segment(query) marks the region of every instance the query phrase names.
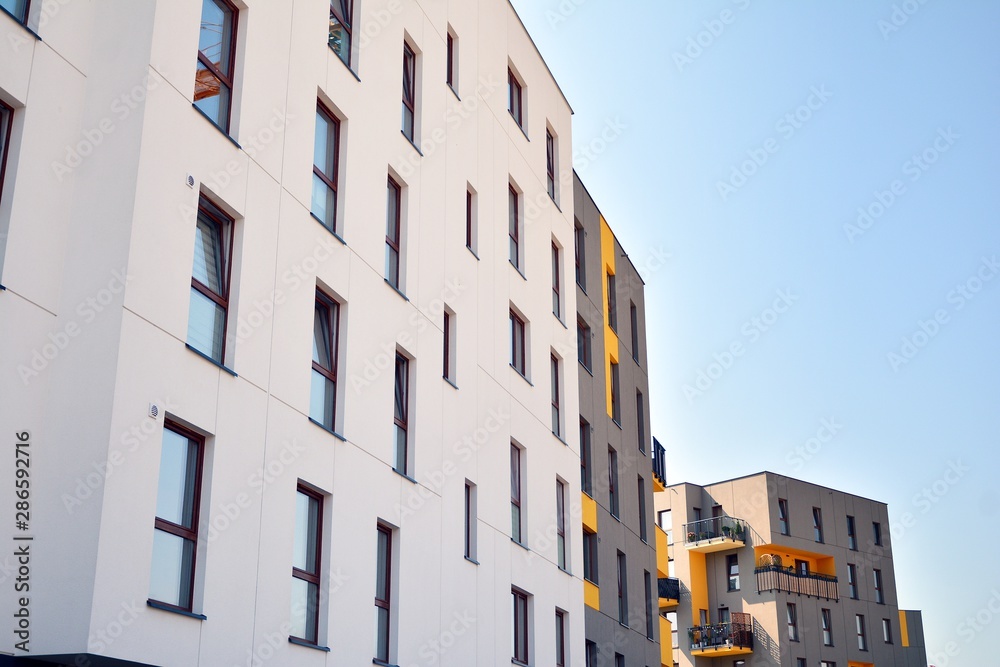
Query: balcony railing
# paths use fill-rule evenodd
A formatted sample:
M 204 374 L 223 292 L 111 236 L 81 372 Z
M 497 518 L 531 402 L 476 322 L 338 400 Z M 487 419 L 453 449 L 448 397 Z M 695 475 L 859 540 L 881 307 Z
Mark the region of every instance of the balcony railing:
M 667 483 L 666 471 L 665 449 L 654 436 L 653 441 L 653 473 L 658 479 L 662 486 L 666 487 Z
M 745 543 L 746 524 L 743 520 L 727 516 L 720 516 L 684 524 L 685 544 L 692 544 L 706 540 L 712 540 L 718 538 L 729 539 Z
M 661 598 L 671 600 L 680 600 L 680 588 L 679 579 L 675 578 L 658 578 L 658 597 Z
M 730 622 L 693 627 L 688 630 L 689 638 L 692 651 L 704 651 L 728 649 L 753 649 L 753 632 L 752 619 L 749 614 L 736 612 L 731 614 Z
M 838 578 L 834 576 L 814 573 L 799 573 L 793 568 L 786 568 L 779 565 L 769 565 L 755 568 L 755 573 L 757 581 L 758 593 L 766 592 L 779 591 L 830 600 L 839 600 Z

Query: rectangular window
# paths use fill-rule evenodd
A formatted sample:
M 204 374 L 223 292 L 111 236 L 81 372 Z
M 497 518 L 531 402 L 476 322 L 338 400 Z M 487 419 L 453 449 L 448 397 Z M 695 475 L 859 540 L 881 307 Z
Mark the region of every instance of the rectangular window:
M 645 413 L 644 398 L 641 391 L 636 390 L 636 397 L 637 430 L 638 440 L 638 446 L 639 452 L 645 454 L 646 450 L 645 417 Z
M 574 233 L 575 274 L 576 284 L 586 292 L 585 269 L 585 230 L 578 220 L 575 222 Z
M 892 628 L 890 619 L 882 619 L 882 623 L 884 643 L 889 644 L 893 644 Z
M 511 69 L 508 69 L 509 112 L 517 123 L 523 130 L 523 89 L 521 84 Z
M 826 646 L 833 646 L 832 627 L 832 615 L 830 609 L 821 609 L 821 618 L 822 628 L 823 644 Z
M 521 375 L 526 377 L 525 322 L 511 309 L 510 314 L 511 356 L 510 364 L 513 368 L 518 371 Z
M 402 132 L 410 142 L 415 142 L 416 90 L 416 56 L 410 45 L 404 42 L 403 57 L 402 117 Z
M 443 359 L 442 366 L 443 378 L 454 383 L 456 378 L 456 374 L 457 338 L 455 328 L 455 324 L 456 316 L 446 308 L 443 314 L 443 350 L 442 348 Z
M 320 103 L 317 106 L 314 145 L 314 159 L 311 213 L 331 231 L 337 234 L 337 212 L 340 128 L 340 120 Z
M 797 658 L 796 661 L 796 667 L 807 667 L 807 664 L 806 659 L 802 658 Z
M 509 207 L 509 260 L 519 271 L 521 270 L 520 259 L 520 227 L 519 204 L 519 193 L 514 189 L 513 185 L 509 185 L 508 199 Z
M 528 665 L 528 595 L 516 589 L 512 589 L 513 611 L 513 661 L 524 665 Z
M 200 27 L 199 47 L 194 95 L 194 105 L 228 135 L 230 128 L 230 112 L 232 104 L 233 79 L 238 12 L 237 8 L 227 0 L 203 0 Z
M 617 425 L 621 425 L 620 383 L 619 364 L 613 360 L 610 365 L 611 379 L 611 400 L 612 416 L 613 420 Z
M 625 663 L 625 659 L 624 655 L 616 653 L 615 656 L 615 667 L 626 667 Z
M 592 484 L 592 460 L 590 424 L 581 417 L 580 424 L 581 490 L 591 496 L 593 495 Z
M 199 201 L 194 256 L 188 330 L 188 345 L 220 364 L 225 363 L 225 345 L 228 315 L 234 223 L 232 219 L 203 195 Z
M 644 573 L 645 598 L 646 632 L 647 639 L 653 640 L 653 602 L 651 576 L 650 572 L 646 571 Z
M 476 201 L 474 191 L 469 187 L 466 192 L 465 211 L 465 240 L 467 248 L 475 253 L 477 249 Z
M 608 273 L 607 278 L 607 320 L 611 329 L 617 333 L 617 308 L 616 279 L 614 274 Z
M 578 360 L 588 371 L 592 369 L 592 338 L 591 329 L 582 319 L 578 319 L 577 339 L 578 349 Z
M 555 140 L 551 132 L 546 130 L 546 162 L 547 184 L 547 192 L 552 200 L 556 202 L 556 168 L 555 163 L 556 159 L 555 144 Z
M 291 610 L 290 622 L 290 637 L 312 644 L 318 644 L 320 593 L 320 571 L 322 543 L 322 512 L 323 500 L 321 495 L 300 485 L 296 494 L 295 527 L 293 549 Z
M 639 529 L 640 539 L 644 542 L 648 542 L 647 516 L 644 479 L 640 476 L 637 477 L 638 499 L 639 521 Z
M 609 473 L 609 510 L 612 516 L 617 519 L 619 516 L 619 504 L 617 487 L 618 485 L 618 458 L 615 450 L 609 447 L 608 453 L 609 465 L 608 469 Z
M 164 426 L 160 460 L 150 584 L 150 599 L 174 609 L 192 611 L 198 534 L 201 482 L 205 443 L 202 437 L 167 420 Z
M 310 418 L 331 431 L 335 430 L 336 420 L 339 314 L 339 304 L 317 290 L 315 299 L 311 397 L 310 408 Z
M 728 578 L 728 591 L 740 591 L 740 586 L 738 555 L 732 554 L 726 556 L 726 566 Z
M 401 280 L 400 262 L 401 252 L 401 186 L 390 176 L 387 181 L 386 246 L 385 269 L 385 280 L 395 289 L 400 290 Z
M 583 537 L 584 578 L 584 579 L 597 585 L 598 582 L 598 539 L 597 534 L 584 532 Z
M 795 642 L 799 641 L 798 636 L 796 604 L 788 603 L 786 607 L 786 613 L 788 633 L 788 639 Z
M 630 316 L 631 338 L 632 355 L 634 360 L 638 363 L 639 361 L 639 340 L 638 317 L 637 307 L 634 302 L 630 302 Z
M 2 196 L 3 190 L 7 159 L 13 122 L 13 109 L 0 101 L 0 196 Z
M 554 242 L 551 247 L 552 259 L 552 312 L 556 317 L 561 319 L 561 263 L 560 250 Z
M 328 42 L 329 46 L 347 66 L 351 68 L 353 0 L 333 0 L 331 4 Z
M 392 531 L 387 527 L 379 524 L 377 528 L 377 547 L 375 608 L 376 612 L 376 634 L 375 659 L 385 663 L 390 663 L 390 615 L 393 583 L 391 578 L 392 558 Z
M 585 646 L 585 667 L 597 667 L 598 653 L 596 643 L 587 639 Z
M 873 579 L 876 602 L 879 604 L 885 604 L 884 595 L 882 573 L 880 569 L 873 569 Z
M 783 535 L 790 535 L 789 530 L 788 507 L 787 500 L 779 498 L 778 501 L 778 513 L 780 533 Z
M 550 355 L 551 392 L 552 432 L 558 437 L 562 438 L 560 403 L 560 366 L 558 358 L 554 355 Z
M 410 467 L 409 454 L 409 440 L 408 436 L 409 424 L 409 360 L 398 352 L 395 358 L 394 381 L 394 431 L 395 435 L 394 460 L 394 469 L 404 475 L 409 474 Z
M 557 544 L 557 564 L 562 570 L 567 570 L 566 520 L 565 506 L 566 494 L 565 484 L 561 481 L 557 480 L 556 485 L 556 522 Z
M 464 501 L 464 512 L 465 516 L 464 527 L 464 556 L 469 559 L 475 561 L 476 559 L 477 533 L 477 499 L 476 486 L 466 480 L 465 486 Z
M 556 610 L 555 615 L 556 626 L 555 631 L 556 657 L 556 667 L 566 667 L 566 644 L 565 635 L 566 631 L 565 622 L 565 613 L 560 610 Z
M 628 626 L 627 563 L 625 554 L 619 550 L 617 553 L 617 575 L 618 617 L 619 623 Z
M 666 615 L 667 620 L 671 623 L 671 633 L 670 644 L 671 648 L 675 649 L 679 648 L 679 632 L 677 614 L 676 612 L 667 612 Z M 661 645 L 665 640 L 665 638 L 661 637 Z
M 824 543 L 822 518 L 821 509 L 814 507 L 812 510 L 814 529 L 814 538 L 817 543 Z
M 873 541 L 876 546 L 882 546 L 882 540 L 881 525 L 877 522 L 872 522 L 873 536 Z
M 0 0 L 0 6 L 14 17 L 19 22 L 26 25 L 27 21 L 30 0 Z
M 522 512 L 522 461 L 521 450 L 512 442 L 510 448 L 510 480 L 511 502 L 511 538 L 518 543 L 522 543 L 522 529 L 523 525 Z
M 836 662 L 830 661 L 821 661 L 820 663 L 820 667 L 836 667 Z M 803 665 L 804 667 L 805 663 L 803 660 Z
M 446 82 L 453 90 L 456 88 L 457 76 L 457 41 L 449 28 L 446 38 Z
M 867 651 L 867 645 L 865 621 L 864 615 L 856 614 L 856 628 L 858 649 L 862 651 Z
M 857 549 L 857 540 L 855 522 L 855 517 L 851 516 L 847 516 L 847 528 L 849 549 L 856 551 Z
M 858 599 L 859 597 L 858 593 L 857 578 L 856 566 L 852 564 L 848 564 L 848 580 L 849 594 L 851 599 Z

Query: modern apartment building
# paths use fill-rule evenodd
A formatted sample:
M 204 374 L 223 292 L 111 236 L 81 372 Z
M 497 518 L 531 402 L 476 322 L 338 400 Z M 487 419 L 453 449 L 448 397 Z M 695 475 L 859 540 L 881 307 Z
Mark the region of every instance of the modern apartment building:
M 586 666 L 661 665 L 660 635 L 665 630 L 669 641 L 670 629 L 662 627 L 658 611 L 658 587 L 657 535 L 662 532 L 654 528 L 653 493 L 665 483 L 662 468 L 654 475 L 654 449 L 649 435 L 648 384 L 643 281 L 579 178 L 575 178 L 575 268 L 580 409 L 579 430 L 581 465 L 583 536 L 583 575 L 585 580 Z M 665 570 L 666 552 L 660 555 Z M 662 467 L 662 447 L 657 461 Z
M 31 537 L 28 589 L 14 589 L 18 558 L 3 559 L 2 609 L 31 616 L 0 644 L 20 664 L 187 667 L 353 665 L 583 665 L 586 627 L 605 632 L 583 609 L 585 558 L 576 518 L 581 496 L 578 415 L 593 421 L 594 482 L 607 477 L 605 447 L 618 448 L 621 485 L 613 519 L 603 490 L 599 533 L 627 554 L 630 610 L 642 609 L 643 572 L 655 572 L 655 558 L 638 533 L 653 526 L 648 442 L 636 440 L 633 396 L 622 396 L 617 429 L 594 388 L 580 410 L 573 319 L 583 311 L 596 331 L 594 380 L 605 386 L 607 354 L 621 362 L 620 387 L 645 391 L 645 351 L 630 347 L 629 299 L 641 310 L 641 286 L 631 278 L 618 282 L 620 339 L 609 340 L 602 312 L 605 267 L 629 275 L 621 250 L 596 223 L 586 244 L 591 300 L 581 312 L 573 279 L 574 215 L 570 107 L 507 0 L 444 3 L 427 0 L 184 0 L 84 2 L 0 0 L 0 144 L 3 161 L 0 221 L 0 431 L 8 434 L 7 497 L 14 498 L 13 433 L 24 438 L 31 460 L 23 538 Z M 601 551 L 601 608 L 615 620 L 615 558 Z M 641 525 L 636 503 L 641 475 L 649 514 Z M 2 506 L 4 525 L 15 526 L 14 501 Z M 628 631 L 648 642 L 640 622 Z
M 670 574 L 679 580 L 679 595 L 666 608 L 674 628 L 674 664 L 689 667 L 697 665 L 771 665 L 785 667 L 926 667 L 921 612 L 899 609 L 886 504 L 768 472 L 758 474 L 704 486 L 677 484 L 656 495 L 657 517 L 671 544 Z

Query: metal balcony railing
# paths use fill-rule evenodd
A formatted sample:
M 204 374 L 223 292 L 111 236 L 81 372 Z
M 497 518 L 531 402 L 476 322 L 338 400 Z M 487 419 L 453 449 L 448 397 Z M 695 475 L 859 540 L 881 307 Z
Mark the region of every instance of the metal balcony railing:
M 673 600 L 680 600 L 680 586 L 679 579 L 675 578 L 658 578 L 658 597 Z
M 757 581 L 758 593 L 777 591 L 797 594 L 829 600 L 839 600 L 838 578 L 834 576 L 815 573 L 799 573 L 793 568 L 788 568 L 777 565 L 768 565 L 755 568 L 755 573 Z
M 731 614 L 731 622 L 713 624 L 689 628 L 688 633 L 692 650 L 700 650 L 730 648 L 753 648 L 753 624 L 752 617 L 745 613 L 737 612 Z
M 653 441 L 653 474 L 665 488 L 667 484 L 665 453 L 665 449 L 654 436 Z
M 683 531 L 685 535 L 685 544 L 691 544 L 706 540 L 717 538 L 728 538 L 738 541 L 745 542 L 747 526 L 744 520 L 726 516 L 720 516 L 684 524 Z

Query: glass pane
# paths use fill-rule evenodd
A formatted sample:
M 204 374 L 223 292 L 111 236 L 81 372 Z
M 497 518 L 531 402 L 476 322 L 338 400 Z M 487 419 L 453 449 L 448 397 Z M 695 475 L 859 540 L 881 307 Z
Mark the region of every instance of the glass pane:
M 400 195 L 400 191 L 390 182 L 387 186 L 387 205 L 386 228 L 386 236 L 394 242 L 398 242 L 399 201 Z
M 192 347 L 221 364 L 222 362 L 223 336 L 226 314 L 224 309 L 192 287 L 189 314 L 188 342 Z
M 414 132 L 414 120 L 412 111 L 404 104 L 402 107 L 402 130 L 406 137 L 412 141 Z
M 199 49 L 224 75 L 229 76 L 231 45 L 230 39 L 232 26 L 232 14 L 228 7 L 217 0 L 203 0 Z
M 172 534 L 154 529 L 153 553 L 150 580 L 150 599 L 184 608 L 191 608 L 190 592 L 193 573 L 194 543 Z
M 317 111 L 316 118 L 316 131 L 314 143 L 314 164 L 325 174 L 332 179 L 334 172 L 334 166 L 337 146 L 336 142 L 337 136 L 336 127 L 324 114 Z
M 316 618 L 318 611 L 316 603 L 318 599 L 318 588 L 315 584 L 293 577 L 292 581 L 291 600 L 290 628 L 289 632 L 291 636 L 311 642 L 317 642 L 316 629 Z
M 375 658 L 384 662 L 388 662 L 389 628 L 389 614 L 387 609 L 381 608 L 376 608 L 376 653 Z
M 329 34 L 329 45 L 345 64 L 350 65 L 351 40 L 350 35 L 343 24 L 342 24 L 331 11 L 330 19 Z
M 516 505 L 512 504 L 511 509 L 512 533 L 512 539 L 517 542 L 521 542 L 521 521 L 520 508 Z
M 394 466 L 396 470 L 402 473 L 407 473 L 407 435 L 406 430 L 398 425 L 395 425 L 395 453 Z
M 27 0 L 0 0 L 0 7 L 1 7 L 9 12 L 20 21 L 24 23 L 26 19 L 25 12 L 27 4 Z
M 314 330 L 313 361 L 328 370 L 332 370 L 331 351 L 330 320 L 330 312 L 328 306 L 318 301 L 314 310 Z
M 168 429 L 164 429 L 161 453 L 156 514 L 159 518 L 187 528 L 193 528 L 195 473 L 198 452 L 197 445 L 184 436 Z
M 230 89 L 199 61 L 197 65 L 194 99 L 194 104 L 223 130 L 228 131 Z
M 407 422 L 408 394 L 408 364 L 404 359 L 397 357 L 395 365 L 394 384 L 394 418 L 403 422 Z
M 296 501 L 296 518 L 293 555 L 293 566 L 301 570 L 314 574 L 318 573 L 317 554 L 317 548 L 319 503 L 317 499 L 298 491 Z
M 557 536 L 558 562 L 559 567 L 565 568 L 566 564 L 565 539 L 563 536 Z
M 378 529 L 377 534 L 377 570 L 376 599 L 384 601 L 388 601 L 388 560 L 389 538 L 388 533 Z
M 219 225 L 205 216 L 199 215 L 197 223 L 193 267 L 193 277 L 217 294 L 222 296 L 223 274 L 223 264 L 221 242 L 221 231 Z
M 313 173 L 313 183 L 311 207 L 312 214 L 322 221 L 325 226 L 332 231 L 335 231 L 336 217 L 336 192 L 329 187 L 319 176 Z
M 311 377 L 311 390 L 310 417 L 330 430 L 334 430 L 335 384 L 328 378 L 313 369 Z

